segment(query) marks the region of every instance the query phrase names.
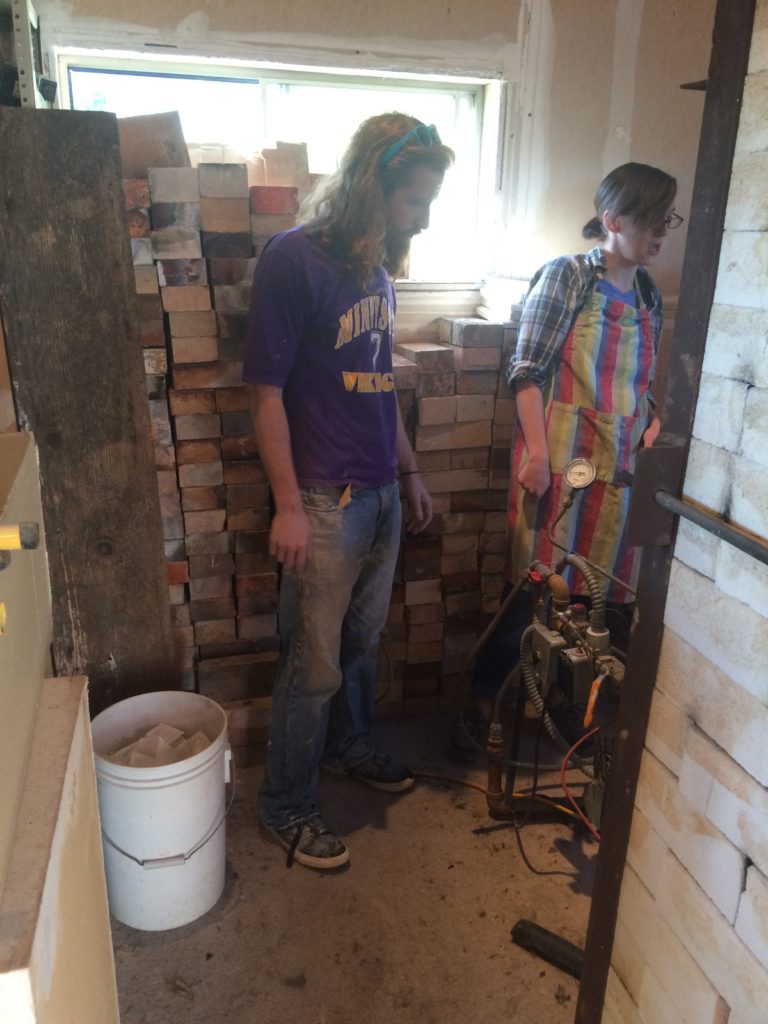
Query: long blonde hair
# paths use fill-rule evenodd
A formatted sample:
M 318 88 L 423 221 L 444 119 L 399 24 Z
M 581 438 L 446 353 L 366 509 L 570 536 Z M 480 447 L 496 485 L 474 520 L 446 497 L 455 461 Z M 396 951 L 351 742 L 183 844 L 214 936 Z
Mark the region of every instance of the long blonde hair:
M 370 117 L 359 126 L 352 138 L 337 172 L 323 179 L 305 204 L 302 213 L 307 222 L 307 229 L 361 285 L 368 283 L 376 267 L 383 266 L 392 277 L 402 272 L 410 247 L 410 240 L 387 235 L 386 201 L 396 189 L 407 184 L 415 167 L 426 166 L 442 176 L 455 159 L 452 150 L 441 142 L 434 131 L 432 145 L 426 146 L 415 138 L 409 141 L 390 159 L 382 163 L 381 158 L 391 146 L 421 124 L 417 119 L 401 113 L 392 112 Z

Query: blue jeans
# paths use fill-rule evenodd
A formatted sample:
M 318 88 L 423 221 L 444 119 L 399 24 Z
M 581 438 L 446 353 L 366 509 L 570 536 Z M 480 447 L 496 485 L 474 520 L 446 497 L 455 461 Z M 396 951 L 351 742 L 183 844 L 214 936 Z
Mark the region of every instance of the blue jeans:
M 378 640 L 387 619 L 400 538 L 401 509 L 397 482 L 380 487 L 353 489 L 351 500 L 342 510 L 338 506 L 344 487 L 302 489 L 302 500 L 312 528 L 312 553 L 302 573 L 284 569 L 281 581 L 279 619 L 281 654 L 275 681 L 265 780 L 259 799 L 259 814 L 264 823 L 275 828 L 305 820 L 317 812 L 315 800 L 321 758 L 348 769 L 364 761 L 373 750 L 370 735 L 373 726 Z

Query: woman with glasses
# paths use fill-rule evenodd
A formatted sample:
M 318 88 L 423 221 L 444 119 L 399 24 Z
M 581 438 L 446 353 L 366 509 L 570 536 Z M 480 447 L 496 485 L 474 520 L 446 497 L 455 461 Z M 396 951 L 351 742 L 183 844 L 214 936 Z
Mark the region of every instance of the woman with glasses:
M 583 227 L 584 238 L 597 240 L 597 246 L 586 253 L 555 258 L 534 274 L 523 306 L 516 347 L 506 379 L 516 396 L 518 428 L 512 452 L 508 515 L 508 582 L 514 586 L 535 559 L 553 565 L 563 553 L 551 543 L 551 526 L 570 490 L 562 476 L 563 467 L 575 457 L 590 459 L 597 476 L 555 527 L 557 543 L 588 558 L 618 578 L 608 586 L 607 600 L 626 613 L 634 596 L 620 581 L 635 587 L 641 553 L 627 542 L 626 529 L 636 455 L 640 446 L 652 444 L 660 429 L 650 389 L 662 330 L 662 299 L 647 269 L 658 260 L 667 231 L 683 221 L 673 210 L 677 181 L 662 170 L 638 162 L 617 167 L 600 183 L 595 198 L 595 216 Z M 530 621 L 530 601 L 523 590 L 495 637 L 479 655 L 474 684 L 477 711 L 465 715 L 452 743 L 453 753 L 473 752 L 500 683 L 516 662 L 521 632 Z M 586 595 L 584 579 L 569 567 L 565 574 L 572 594 Z

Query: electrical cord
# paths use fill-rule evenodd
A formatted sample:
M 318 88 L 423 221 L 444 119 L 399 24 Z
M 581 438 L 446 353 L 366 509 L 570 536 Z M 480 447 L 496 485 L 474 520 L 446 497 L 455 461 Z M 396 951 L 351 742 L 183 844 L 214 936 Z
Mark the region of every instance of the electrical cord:
M 579 817 L 590 833 L 599 844 L 601 841 L 601 835 L 584 813 L 578 805 L 571 792 L 567 784 L 565 777 L 565 773 L 568 761 L 576 749 L 594 735 L 601 730 L 599 725 L 588 732 L 578 740 L 573 745 L 565 756 L 562 763 L 560 773 L 560 780 L 564 793 Z

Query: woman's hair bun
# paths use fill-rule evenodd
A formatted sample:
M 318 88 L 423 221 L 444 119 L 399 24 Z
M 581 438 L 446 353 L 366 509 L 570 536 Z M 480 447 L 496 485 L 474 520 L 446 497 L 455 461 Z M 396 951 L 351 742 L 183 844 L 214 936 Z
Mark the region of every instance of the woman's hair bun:
M 605 231 L 601 219 L 595 216 L 586 223 L 582 229 L 582 236 L 586 239 L 600 239 L 605 237 Z

